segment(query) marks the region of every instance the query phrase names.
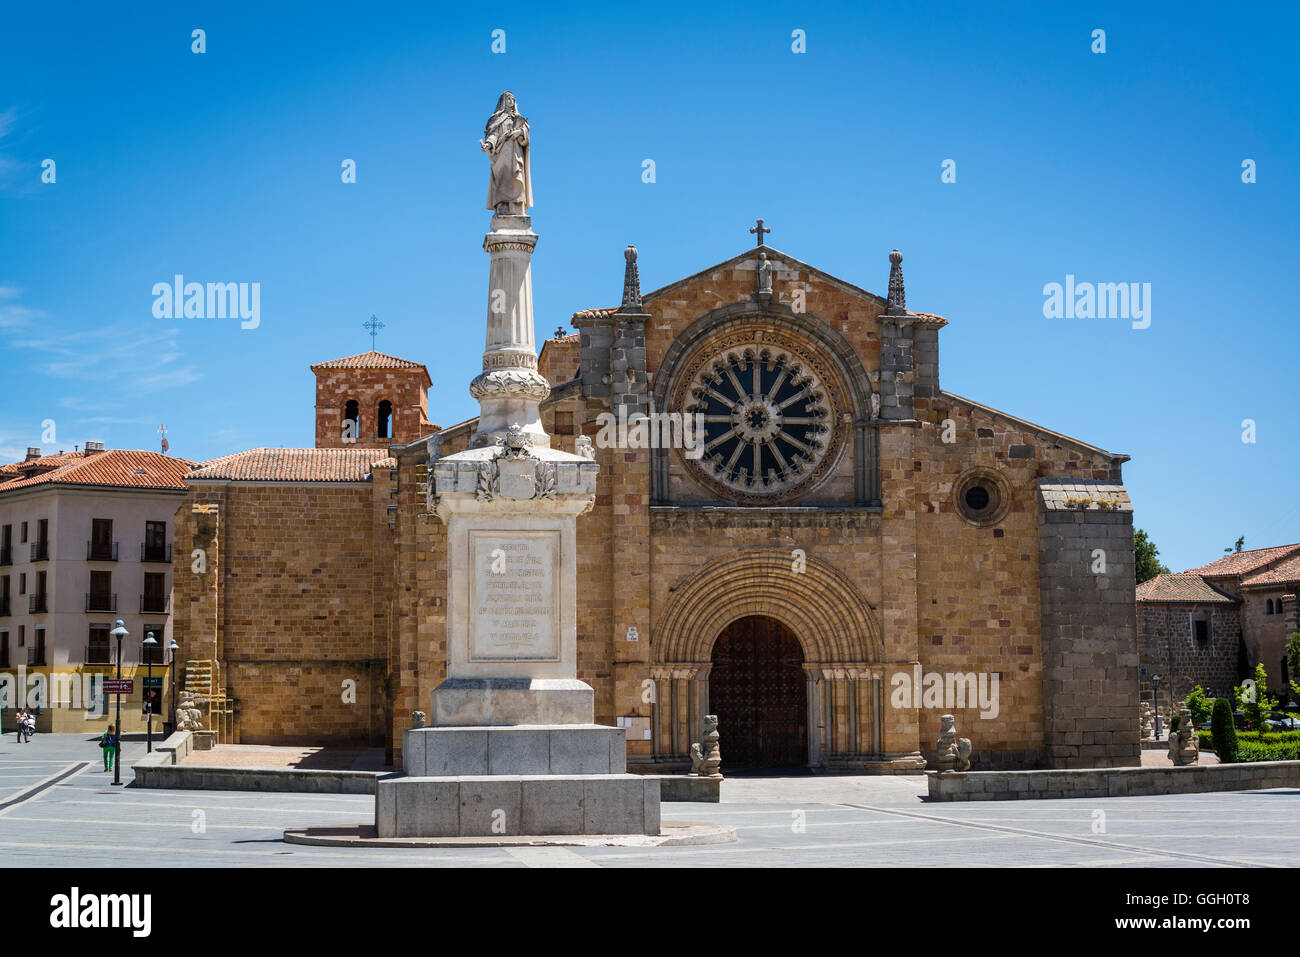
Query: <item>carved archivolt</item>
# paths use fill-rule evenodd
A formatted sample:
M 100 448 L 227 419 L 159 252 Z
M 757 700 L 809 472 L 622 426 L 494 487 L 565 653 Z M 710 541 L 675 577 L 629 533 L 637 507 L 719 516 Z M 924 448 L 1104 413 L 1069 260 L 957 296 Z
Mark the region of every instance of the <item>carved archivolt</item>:
M 783 622 L 799 639 L 807 662 L 820 665 L 835 664 L 856 665 L 883 660 L 881 632 L 873 609 L 852 582 L 834 567 L 809 555 L 796 564 L 789 549 L 756 549 L 739 552 L 705 566 L 677 588 L 653 635 L 654 661 L 658 664 L 710 661 L 714 640 L 732 622 L 751 615 L 765 615 Z

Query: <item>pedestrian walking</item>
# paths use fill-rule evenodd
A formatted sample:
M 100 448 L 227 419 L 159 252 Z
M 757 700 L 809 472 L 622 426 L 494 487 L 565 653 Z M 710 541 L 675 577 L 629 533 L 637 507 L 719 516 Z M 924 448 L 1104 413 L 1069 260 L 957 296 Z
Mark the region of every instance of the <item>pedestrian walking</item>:
M 113 725 L 109 725 L 107 730 L 98 741 L 102 751 L 104 768 L 102 769 L 106 772 L 112 771 L 117 741 L 115 730 Z

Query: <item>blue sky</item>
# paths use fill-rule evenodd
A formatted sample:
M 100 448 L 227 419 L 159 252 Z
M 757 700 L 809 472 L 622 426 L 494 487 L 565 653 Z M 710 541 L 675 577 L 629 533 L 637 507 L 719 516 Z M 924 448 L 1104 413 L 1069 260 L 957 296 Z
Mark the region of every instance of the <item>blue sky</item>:
M 499 91 L 512 88 L 533 130 L 536 325 L 541 339 L 580 309 L 618 302 L 624 244 L 638 245 L 644 289 L 661 286 L 742 251 L 756 216 L 768 220 L 771 246 L 883 295 L 891 247 L 904 251 L 909 307 L 950 318 L 940 340 L 943 387 L 1134 459 L 1124 470 L 1137 515 L 1175 571 L 1211 560 L 1242 533 L 1249 548 L 1300 540 L 1300 446 L 1294 437 L 1300 333 L 1293 284 L 1298 256 L 1296 12 L 1258 4 L 1247 15 L 1195 4 L 857 4 L 801 10 L 785 3 L 702 9 L 690 4 L 495 4 L 491 14 L 432 4 L 85 3 L 6 7 L 0 42 L 0 454 L 11 461 L 29 445 L 155 448 L 165 421 L 173 453 L 200 460 L 248 447 L 312 444 L 313 381 L 308 364 L 369 349 L 361 322 L 374 312 L 385 324 L 377 348 L 429 365 L 433 420 L 449 425 L 477 411 L 465 387 L 479 365 L 486 294 L 486 162 L 476 144 Z M 153 317 L 151 287 L 179 272 L 194 281 L 261 283 L 261 324 Z M 1070 274 L 1080 281 L 1151 283 L 1151 328 L 1137 330 L 1125 319 L 1045 319 L 1042 286 Z M 207 53 L 191 53 L 192 29 L 206 30 Z M 357 183 L 340 182 L 342 160 L 356 160 Z M 1091 53 L 1093 29 L 1106 30 L 1106 53 Z M 41 183 L 43 159 L 56 160 L 56 183 Z M 943 160 L 956 161 L 957 182 L 940 182 Z M 495 28 L 506 30 L 506 53 L 490 52 Z M 1257 162 L 1257 183 L 1240 180 L 1245 158 Z M 805 30 L 807 53 L 791 52 L 793 30 Z M 1256 422 L 1257 442 L 1242 443 L 1243 419 Z M 656 161 L 657 182 L 641 182 L 645 158 Z M 43 420 L 54 419 L 57 441 L 41 442 Z

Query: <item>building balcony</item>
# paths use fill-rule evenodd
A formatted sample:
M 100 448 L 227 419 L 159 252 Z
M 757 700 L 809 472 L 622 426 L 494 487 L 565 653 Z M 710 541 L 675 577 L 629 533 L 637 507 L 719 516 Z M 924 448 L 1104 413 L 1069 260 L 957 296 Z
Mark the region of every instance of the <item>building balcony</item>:
M 170 599 L 170 595 L 158 595 L 142 594 L 140 597 L 140 614 L 165 614 L 169 612 Z
M 46 652 L 44 646 L 29 646 L 27 662 L 28 667 L 47 667 Z
M 0 598 L 0 617 L 7 617 L 11 616 L 11 600 L 6 597 L 4 598 Z
M 114 562 L 118 561 L 119 549 L 119 542 L 95 542 L 87 542 L 87 561 L 101 561 Z
M 97 593 L 86 593 L 86 612 L 117 612 L 117 594 Z
M 113 661 L 110 644 L 91 644 L 87 646 L 85 657 L 85 664 L 105 665 L 114 663 Z
M 46 593 L 37 593 L 29 596 L 29 614 L 39 614 L 48 612 L 48 597 Z
M 49 541 L 38 541 L 31 543 L 31 562 L 49 561 Z
M 140 561 L 146 563 L 161 563 L 170 564 L 172 560 L 172 544 L 156 545 L 142 544 Z
M 0 566 L 5 566 L 12 565 L 13 561 L 13 551 L 12 546 L 0 546 Z

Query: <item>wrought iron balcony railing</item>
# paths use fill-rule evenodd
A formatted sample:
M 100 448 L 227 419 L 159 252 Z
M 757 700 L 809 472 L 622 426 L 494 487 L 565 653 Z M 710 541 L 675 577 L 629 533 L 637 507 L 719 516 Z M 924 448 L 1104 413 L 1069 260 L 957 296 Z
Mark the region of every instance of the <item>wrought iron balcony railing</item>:
M 88 592 L 86 596 L 86 612 L 115 612 L 117 608 L 117 594 Z
M 118 561 L 119 549 L 119 542 L 94 542 L 87 542 L 87 561 L 109 561 L 114 562 Z
M 167 613 L 169 609 L 170 595 L 140 594 L 140 613 L 144 614 L 149 613 L 160 614 Z
M 170 564 L 172 560 L 172 544 L 158 545 L 151 545 L 146 543 L 142 543 L 141 548 L 141 562 L 165 563 Z

